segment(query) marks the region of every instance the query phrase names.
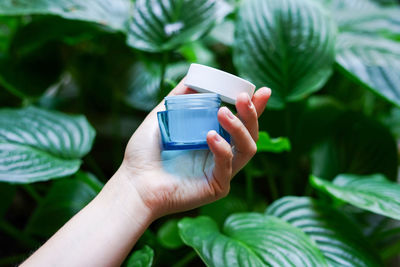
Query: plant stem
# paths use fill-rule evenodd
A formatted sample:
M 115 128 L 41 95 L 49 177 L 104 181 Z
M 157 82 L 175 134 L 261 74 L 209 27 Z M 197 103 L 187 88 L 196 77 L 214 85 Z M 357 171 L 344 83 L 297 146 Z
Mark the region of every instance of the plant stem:
M 254 200 L 253 191 L 253 177 L 251 175 L 247 175 L 246 173 L 246 194 L 248 207 L 253 207 Z
M 38 192 L 34 189 L 32 185 L 28 184 L 26 184 L 21 187 L 38 203 L 42 202 L 43 199 Z
M 269 177 L 267 177 L 269 189 L 270 189 L 271 196 L 272 200 L 275 200 L 279 198 L 278 190 L 277 187 L 275 179 L 275 177 L 271 176 Z
M 168 63 L 169 56 L 169 52 L 163 52 L 162 56 L 161 73 L 159 88 L 159 101 L 163 101 L 162 100 L 165 96 L 167 93 L 165 92 L 164 83 L 166 72 L 167 67 Z
M 30 248 L 35 248 L 39 246 L 40 244 L 39 242 L 33 239 L 17 228 L 15 226 L 4 220 L 0 220 L 0 230 L 7 234 L 16 240 Z
M 247 166 L 244 169 L 245 176 L 246 182 L 246 199 L 248 207 L 253 207 L 254 199 L 254 185 L 253 180 L 254 178 L 252 172 L 251 174 L 252 166 L 252 162 L 249 162 Z
M 181 267 L 185 266 L 189 263 L 196 258 L 197 255 L 195 251 L 192 251 L 187 254 L 180 260 L 171 267 Z
M 288 195 L 292 194 L 293 189 L 292 185 L 293 173 L 293 161 L 292 152 L 288 152 L 287 155 L 286 159 L 287 169 L 285 176 L 284 174 L 283 192 L 284 195 Z M 289 103 L 286 103 L 286 107 L 284 111 L 285 123 L 285 135 L 290 139 L 292 133 L 291 132 L 291 118 L 290 107 Z

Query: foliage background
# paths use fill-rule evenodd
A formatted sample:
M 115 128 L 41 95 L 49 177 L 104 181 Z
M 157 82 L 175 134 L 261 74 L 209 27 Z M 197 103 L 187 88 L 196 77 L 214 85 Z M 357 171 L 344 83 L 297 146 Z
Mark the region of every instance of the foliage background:
M 252 247 L 247 251 L 234 242 L 235 238 L 248 245 L 245 236 L 258 239 L 262 247 L 292 255 L 302 255 L 308 262 L 293 258 L 282 258 L 297 265 L 374 266 L 394 264 L 400 249 L 400 187 L 393 182 L 398 180 L 398 163 L 400 127 L 400 9 L 397 1 L 339 0 L 224 0 L 155 0 L 25 1 L 3 0 L 0 4 L 0 173 L 0 265 L 13 265 L 21 261 L 50 236 L 67 220 L 93 198 L 120 164 L 127 141 L 146 115 L 185 74 L 191 61 L 208 65 L 242 76 L 259 86 L 268 85 L 274 92 L 268 109 L 260 120 L 259 153 L 232 182 L 232 190 L 228 197 L 196 210 L 163 218 L 155 222 L 139 241 L 126 265 L 183 266 L 187 265 L 234 266 L 242 261 L 261 264 L 254 251 L 272 265 L 283 265 L 263 250 Z M 217 257 L 207 258 L 210 252 L 232 243 L 234 255 L 247 255 L 247 259 Z M 239 222 L 246 226 L 243 230 L 234 227 Z M 203 241 L 203 247 L 195 240 L 193 235 Z M 291 246 L 292 239 L 302 246 Z M 275 234 L 285 242 L 273 238 Z M 211 243 L 210 234 L 216 241 Z

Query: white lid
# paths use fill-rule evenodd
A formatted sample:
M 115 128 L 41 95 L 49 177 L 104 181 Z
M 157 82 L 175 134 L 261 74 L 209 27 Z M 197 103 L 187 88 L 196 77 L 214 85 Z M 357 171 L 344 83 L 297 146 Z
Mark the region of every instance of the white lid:
M 242 92 L 246 92 L 251 98 L 253 95 L 255 89 L 255 85 L 241 78 L 231 74 L 214 68 L 199 64 L 191 64 L 185 79 L 185 84 L 186 86 L 199 92 L 208 92 L 220 94 L 221 100 L 231 104 L 235 104 L 237 96 Z

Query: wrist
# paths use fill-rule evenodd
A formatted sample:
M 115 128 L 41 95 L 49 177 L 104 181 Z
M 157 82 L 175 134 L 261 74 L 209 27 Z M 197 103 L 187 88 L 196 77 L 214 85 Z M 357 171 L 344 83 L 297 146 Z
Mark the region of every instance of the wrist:
M 100 194 L 104 199 L 105 197 L 107 203 L 111 203 L 112 207 L 118 215 L 123 217 L 132 223 L 141 226 L 145 229 L 155 220 L 157 216 L 154 213 L 153 209 L 144 203 L 142 198 L 134 184 L 129 180 L 132 175 L 128 172 L 123 163 L 117 171 L 104 187 Z

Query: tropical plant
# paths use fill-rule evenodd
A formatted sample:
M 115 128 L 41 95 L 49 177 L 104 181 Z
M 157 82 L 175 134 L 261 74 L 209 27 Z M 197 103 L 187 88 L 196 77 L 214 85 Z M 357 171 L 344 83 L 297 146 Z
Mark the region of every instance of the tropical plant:
M 126 266 L 193 266 L 205 264 L 209 266 L 380 266 L 392 263 L 400 253 L 400 187 L 398 180 L 400 127 L 400 6 L 395 0 L 208 0 L 67 0 L 2 0 L 0 4 L 0 216 L 0 265 L 13 265 L 21 261 L 93 198 L 116 169 L 122 158 L 124 145 L 145 116 L 185 74 L 190 63 L 195 62 L 219 68 L 246 78 L 258 86 L 269 86 L 272 90 L 269 108 L 260 120 L 260 136 L 257 155 L 232 182 L 230 194 L 225 198 L 190 212 L 160 218 L 146 231 L 126 261 Z

